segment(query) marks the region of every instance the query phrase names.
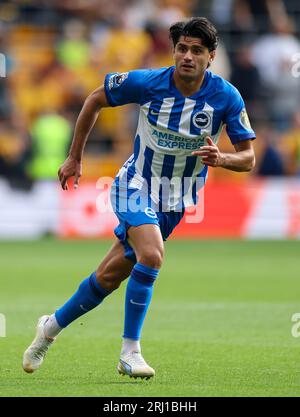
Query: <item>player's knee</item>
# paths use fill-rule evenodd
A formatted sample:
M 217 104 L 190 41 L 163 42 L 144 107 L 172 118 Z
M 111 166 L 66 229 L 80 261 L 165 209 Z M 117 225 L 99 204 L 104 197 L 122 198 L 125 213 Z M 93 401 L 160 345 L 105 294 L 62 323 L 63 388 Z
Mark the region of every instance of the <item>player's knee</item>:
M 103 271 L 99 269 L 96 272 L 96 278 L 97 282 L 101 285 L 101 287 L 107 291 L 111 292 L 117 289 L 120 285 L 120 281 L 116 278 L 115 274 Z
M 163 249 L 150 247 L 148 247 L 143 249 L 137 258 L 138 262 L 144 265 L 155 269 L 159 269 L 162 265 L 164 253 Z

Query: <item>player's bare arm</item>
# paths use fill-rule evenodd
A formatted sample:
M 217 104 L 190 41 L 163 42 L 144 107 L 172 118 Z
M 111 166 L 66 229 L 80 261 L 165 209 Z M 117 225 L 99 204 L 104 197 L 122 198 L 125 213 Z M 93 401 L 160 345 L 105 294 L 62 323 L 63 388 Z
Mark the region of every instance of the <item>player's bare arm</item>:
M 255 156 L 254 151 L 251 140 L 246 140 L 238 142 L 234 146 L 236 152 L 232 153 L 228 153 L 220 152 L 218 147 L 209 136 L 206 139 L 207 145 L 201 147 L 199 151 L 196 151 L 191 154 L 201 157 L 203 164 L 214 167 L 220 167 L 234 171 L 241 172 L 245 171 L 249 171 L 254 168 L 255 164 Z
M 108 105 L 103 85 L 90 94 L 86 99 L 77 120 L 75 127 L 74 134 L 68 157 L 60 168 L 58 172 L 59 179 L 63 190 L 68 190 L 68 186 L 67 182 L 69 178 L 74 177 L 74 188 L 77 188 L 79 184 L 79 180 L 82 174 L 82 158 L 84 150 L 89 134 L 97 119 L 101 108 L 110 106 Z

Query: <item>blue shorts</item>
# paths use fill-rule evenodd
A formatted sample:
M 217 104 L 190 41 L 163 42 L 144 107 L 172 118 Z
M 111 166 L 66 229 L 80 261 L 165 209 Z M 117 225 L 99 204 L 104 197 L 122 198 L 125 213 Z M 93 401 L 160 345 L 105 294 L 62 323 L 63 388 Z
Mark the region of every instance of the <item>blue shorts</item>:
M 127 239 L 127 231 L 132 226 L 136 227 L 145 224 L 154 224 L 159 226 L 163 240 L 166 240 L 183 217 L 184 213 L 184 209 L 181 211 L 166 211 L 162 212 L 154 209 L 151 201 L 147 195 L 144 199 L 142 195 L 139 201 L 139 210 L 133 209 L 128 203 L 129 199 L 136 190 L 122 189 L 118 186 L 118 179 L 116 179 L 111 188 L 111 200 L 114 211 L 118 218 L 120 224 L 113 230 L 116 236 L 124 246 L 124 256 L 136 264 L 136 257 L 133 249 L 130 245 Z

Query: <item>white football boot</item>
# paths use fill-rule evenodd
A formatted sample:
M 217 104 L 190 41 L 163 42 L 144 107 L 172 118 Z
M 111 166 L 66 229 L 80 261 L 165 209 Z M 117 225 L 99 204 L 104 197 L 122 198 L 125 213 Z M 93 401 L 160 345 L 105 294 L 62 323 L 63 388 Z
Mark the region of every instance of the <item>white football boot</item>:
M 132 379 L 132 377 L 136 379 L 137 377 L 149 379 L 155 375 L 155 371 L 146 363 L 142 356 L 140 352 L 136 351 L 132 351 L 121 357 L 117 367 L 119 374 L 124 375 L 129 375 Z
M 45 336 L 44 329 L 44 325 L 49 318 L 49 316 L 45 315 L 40 317 L 36 328 L 36 336 L 31 344 L 24 353 L 23 358 L 23 367 L 24 371 L 28 373 L 32 373 L 40 367 L 48 350 L 51 345 L 55 340 L 55 338 L 50 338 Z

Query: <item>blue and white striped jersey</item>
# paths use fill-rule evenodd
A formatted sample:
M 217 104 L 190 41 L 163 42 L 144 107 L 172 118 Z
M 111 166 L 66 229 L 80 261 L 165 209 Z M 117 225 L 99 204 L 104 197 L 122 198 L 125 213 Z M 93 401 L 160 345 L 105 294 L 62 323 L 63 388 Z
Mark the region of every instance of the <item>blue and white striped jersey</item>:
M 119 179 L 126 182 L 129 188 L 141 189 L 146 183 L 152 200 L 156 203 L 161 203 L 170 210 L 175 210 L 180 206 L 187 207 L 197 203 L 197 190 L 204 184 L 207 173 L 207 167 L 201 163 L 201 158 L 191 155 L 192 151 L 198 149 L 204 145 L 204 139 L 208 134 L 216 144 L 224 124 L 226 124 L 227 133 L 232 143 L 255 138 L 255 134 L 250 125 L 245 108 L 244 102 L 237 89 L 227 81 L 207 70 L 200 90 L 192 96 L 184 97 L 175 86 L 173 79 L 174 66 L 152 70 L 136 70 L 125 73 L 112 73 L 106 75 L 104 86 L 108 102 L 112 106 L 117 106 L 132 103 L 140 104 L 140 111 L 134 147 L 134 153 L 125 163 L 118 174 Z M 163 183 L 162 179 L 166 179 L 173 183 L 164 199 L 162 191 Z

